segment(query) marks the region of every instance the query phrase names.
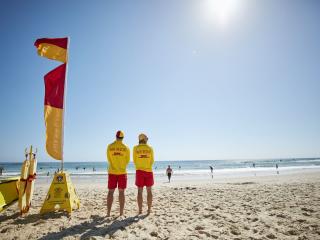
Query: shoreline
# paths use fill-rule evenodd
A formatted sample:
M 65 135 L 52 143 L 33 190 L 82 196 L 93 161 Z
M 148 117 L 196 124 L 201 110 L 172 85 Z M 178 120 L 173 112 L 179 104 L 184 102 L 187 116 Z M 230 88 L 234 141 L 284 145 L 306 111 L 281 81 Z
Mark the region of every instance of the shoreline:
M 155 175 L 155 186 L 153 187 L 175 185 L 177 184 L 188 185 L 224 183 L 247 182 L 256 182 L 271 183 L 280 181 L 285 182 L 289 180 L 294 182 L 298 179 L 297 181 L 305 181 L 310 180 L 317 179 L 318 175 L 320 176 L 320 168 L 311 168 L 297 169 L 290 171 L 285 171 L 282 169 L 280 169 L 279 174 L 274 170 L 263 172 L 251 170 L 241 175 L 231 174 L 223 174 L 219 175 L 214 170 L 213 177 L 208 170 L 205 174 L 189 175 L 179 175 L 174 172 L 174 173 L 171 179 L 171 183 L 169 185 L 167 177 L 166 178 L 165 174 L 159 175 Z M 102 175 L 71 175 L 71 179 L 74 184 L 79 184 L 86 185 L 89 180 L 91 184 L 97 185 L 101 185 L 106 186 L 107 182 L 107 175 L 106 173 Z M 49 176 L 42 176 L 37 178 L 36 184 L 43 185 L 48 185 L 52 182 L 53 175 Z M 135 175 L 131 173 L 128 177 L 128 187 L 135 187 L 134 183 L 135 179 Z M 301 175 L 306 176 L 301 180 Z
M 294 172 L 299 172 L 307 170 L 320 170 L 320 165 L 308 165 L 304 166 L 280 166 L 277 171 L 276 167 L 250 167 L 228 168 L 214 168 L 213 174 L 216 176 L 222 176 L 228 177 L 228 175 L 246 175 L 255 174 L 272 175 L 278 171 L 283 173 Z M 173 169 L 176 176 L 194 176 L 196 177 L 200 175 L 212 175 L 208 166 L 208 169 Z M 84 177 L 88 176 L 91 177 L 98 176 L 96 177 L 103 176 L 107 176 L 107 168 L 102 171 L 91 171 L 93 170 L 81 171 L 82 170 L 77 171 L 66 169 L 64 170 L 72 176 L 79 177 Z M 11 177 L 15 177 L 20 175 L 20 172 L 4 172 L 0 178 Z M 160 176 L 165 175 L 165 169 L 153 169 L 154 176 Z M 38 170 L 37 177 L 47 177 L 48 171 Z M 128 176 L 135 175 L 135 170 L 129 169 L 128 168 L 127 173 Z M 54 172 L 49 171 L 49 176 L 52 176 Z

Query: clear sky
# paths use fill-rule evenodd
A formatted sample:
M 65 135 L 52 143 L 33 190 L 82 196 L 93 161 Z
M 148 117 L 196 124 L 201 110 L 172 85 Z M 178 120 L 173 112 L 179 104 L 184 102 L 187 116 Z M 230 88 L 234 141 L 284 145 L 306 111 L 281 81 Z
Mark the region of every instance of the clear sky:
M 122 129 L 125 133 L 125 142 L 131 147 L 136 144 L 138 133 L 143 132 L 149 136 L 149 142 L 154 148 L 156 160 L 239 159 L 299 157 L 320 156 L 320 1 L 274 0 L 256 1 L 228 0 L 208 1 L 196 0 L 74 1 L 11 1 L 0 1 L 0 33 L 1 53 L 0 68 L 1 78 L 0 161 L 22 161 L 24 157 L 24 148 L 31 144 L 38 147 L 40 161 L 51 161 L 45 151 L 44 102 L 44 89 L 43 76 L 60 63 L 39 57 L 33 44 L 37 38 L 70 36 L 69 63 L 65 136 L 65 161 L 104 161 L 106 145 L 114 140 L 115 130 Z

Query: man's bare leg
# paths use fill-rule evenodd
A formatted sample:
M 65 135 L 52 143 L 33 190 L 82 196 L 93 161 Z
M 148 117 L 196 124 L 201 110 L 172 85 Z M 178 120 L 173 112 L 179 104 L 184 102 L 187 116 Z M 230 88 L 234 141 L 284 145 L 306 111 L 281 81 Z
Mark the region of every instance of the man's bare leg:
M 139 211 L 139 214 L 143 213 L 142 212 L 143 196 L 143 188 L 138 187 L 138 192 L 137 199 Z
M 120 212 L 120 216 L 124 215 L 123 214 L 124 207 L 125 201 L 124 189 L 119 189 L 119 198 Z
M 151 212 L 152 202 L 153 197 L 152 192 L 152 188 L 150 187 L 145 188 L 147 189 L 147 200 L 148 210 L 148 214 L 152 213 Z
M 113 201 L 113 197 L 114 191 L 116 189 L 109 189 L 107 197 L 107 215 L 109 218 L 110 214 L 110 213 Z

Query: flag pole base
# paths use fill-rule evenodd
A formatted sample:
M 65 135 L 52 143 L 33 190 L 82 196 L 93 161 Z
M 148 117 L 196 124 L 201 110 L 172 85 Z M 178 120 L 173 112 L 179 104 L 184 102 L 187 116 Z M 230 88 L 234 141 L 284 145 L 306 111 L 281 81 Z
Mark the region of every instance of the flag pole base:
M 67 211 L 70 215 L 74 209 L 79 209 L 80 205 L 80 201 L 75 189 L 72 183 L 70 178 L 69 173 L 65 172 L 63 170 L 55 174 L 47 195 L 39 214 L 49 213 L 47 212 Z

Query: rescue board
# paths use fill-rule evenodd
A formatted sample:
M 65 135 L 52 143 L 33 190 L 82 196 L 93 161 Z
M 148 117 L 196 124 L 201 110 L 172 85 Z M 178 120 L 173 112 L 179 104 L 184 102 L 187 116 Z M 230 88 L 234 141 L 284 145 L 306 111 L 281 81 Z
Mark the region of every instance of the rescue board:
M 19 187 L 19 199 L 18 206 L 20 210 L 21 215 L 22 214 L 26 208 L 26 194 L 27 180 L 29 172 L 29 168 L 30 162 L 27 158 L 28 155 L 26 153 L 26 160 L 24 160 L 24 161 L 21 168 L 21 175 Z
M 34 153 L 32 153 L 32 146 L 31 148 L 30 157 L 31 159 L 29 160 L 30 162 L 28 176 L 26 184 L 26 208 L 24 209 L 24 213 L 28 212 L 31 205 L 32 197 L 33 197 L 35 178 L 36 180 L 36 173 L 37 165 L 36 154 Z
M 35 180 L 37 164 L 36 159 L 36 155 L 37 154 L 32 151 L 32 145 L 29 152 L 28 153 L 26 148 L 25 153 L 26 159 L 23 163 L 21 170 L 21 175 L 19 189 L 19 203 L 18 205 L 20 210 L 20 214 L 26 213 L 28 212 L 30 207 L 34 189 L 34 180 Z

